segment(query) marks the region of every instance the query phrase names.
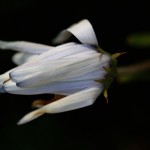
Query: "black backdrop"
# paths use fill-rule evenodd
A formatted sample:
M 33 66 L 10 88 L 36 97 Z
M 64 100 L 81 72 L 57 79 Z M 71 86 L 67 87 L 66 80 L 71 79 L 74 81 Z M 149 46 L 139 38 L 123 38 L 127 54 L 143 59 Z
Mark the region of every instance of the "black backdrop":
M 150 137 L 149 123 L 150 119 L 149 100 L 149 83 L 146 81 L 139 81 L 121 85 L 114 81 L 114 82 L 109 90 L 109 101 L 108 105 L 102 95 L 100 96 L 92 106 L 77 110 L 59 114 L 49 115 L 45 115 L 32 122 L 21 126 L 17 126 L 16 123 L 20 118 L 31 110 L 31 102 L 35 99 L 46 97 L 45 95 L 29 96 L 23 96 L 7 94 L 1 94 L 0 97 L 1 106 L 0 113 L 0 149 L 5 150 L 9 149 L 22 150 L 32 150 L 37 149 L 51 150 L 66 149 L 73 150 L 77 149 L 86 150 L 112 149 L 119 150 L 145 150 L 149 149 Z M 149 58 L 150 55 L 149 48 L 144 48 L 140 49 L 128 46 L 126 42 L 126 37 L 130 34 L 136 32 L 145 32 L 149 31 L 149 11 L 148 4 L 130 1 L 113 3 L 115 2 L 93 0 L 87 1 L 54 1 L 20 0 L 0 0 L 0 40 L 23 40 L 42 43 L 50 45 L 53 37 L 61 30 L 67 27 L 73 23 L 85 18 L 89 20 L 93 25 L 95 31 L 100 45 L 103 49 L 112 53 L 123 51 L 127 51 L 127 54 L 119 58 L 118 66 L 133 64 L 135 62 L 139 62 Z M 14 52 L 10 51 L 2 51 L 0 54 L 0 74 L 15 66 L 10 59 Z

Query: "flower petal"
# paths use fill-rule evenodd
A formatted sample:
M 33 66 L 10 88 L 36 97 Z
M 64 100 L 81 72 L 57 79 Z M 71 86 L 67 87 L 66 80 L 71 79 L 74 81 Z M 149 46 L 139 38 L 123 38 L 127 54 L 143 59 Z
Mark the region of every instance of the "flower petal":
M 13 69 L 10 70 L 1 75 L 0 76 L 0 93 L 5 93 L 6 92 L 3 87 L 3 84 L 4 82 L 9 80 L 10 78 L 9 79 L 9 74 Z
M 75 24 L 74 24 L 65 30 L 64 30 L 58 34 L 58 36 L 52 41 L 57 44 L 62 43 L 68 40 L 71 36 L 72 33 L 81 43 L 86 44 L 97 46 L 98 46 L 98 43 L 95 33 L 91 24 L 87 19 L 83 19 L 85 20 L 82 20 L 79 22 Z
M 10 70 L 1 75 L 0 76 L 0 86 L 2 86 L 4 82 L 10 79 L 9 76 L 9 74 L 13 69 Z
M 85 89 L 86 89 L 92 86 L 103 86 L 98 83 L 94 81 L 90 80 L 77 81 L 67 82 L 60 82 L 48 83 L 45 85 L 37 87 L 27 88 L 22 88 L 17 86 L 16 83 L 11 80 L 7 81 L 9 82 L 4 83 L 3 88 L 6 92 L 14 94 L 24 95 L 28 95 L 45 94 L 54 94 L 69 95 L 82 90 Z
M 97 69 L 99 70 L 93 70 L 90 72 L 84 74 L 77 77 L 69 78 L 69 81 L 74 81 L 89 80 L 97 80 L 104 79 L 106 74 L 108 73 L 104 70 Z
M 24 65 L 19 66 L 19 68 L 21 68 L 25 66 L 36 65 L 37 65 L 37 63 L 44 61 L 56 60 L 61 58 L 70 57 L 74 55 L 79 54 L 83 52 L 93 53 L 97 53 L 96 49 L 91 46 L 86 45 L 82 44 L 78 44 L 71 42 L 69 43 L 67 43 L 56 47 L 48 51 L 43 53 L 40 55 L 35 55 L 38 57 L 32 57 L 34 58 L 30 60 L 23 64 Z
M 39 110 L 35 110 L 35 111 L 29 113 L 20 120 L 17 124 L 17 125 L 21 125 L 31 121 L 39 117 L 45 113 L 46 112 L 43 112 Z
M 29 113 L 22 118 L 18 123 L 18 125 L 24 124 L 37 118 L 45 113 L 51 113 L 49 114 L 56 113 L 57 113 L 69 111 L 77 109 L 91 105 L 95 102 L 96 99 L 102 91 L 104 89 L 97 87 L 92 87 L 87 89 L 74 94 L 68 96 L 57 101 L 51 103 L 34 111 Z
M 20 65 L 21 65 L 30 60 L 33 58 L 37 57 L 38 55 L 31 54 L 27 53 L 15 53 L 17 54 L 13 55 L 12 59 L 15 64 Z
M 85 107 L 94 103 L 96 99 L 100 94 L 102 92 L 103 88 L 95 87 L 91 87 L 87 89 L 71 95 L 64 98 L 58 101 L 56 101 L 41 108 L 41 109 L 47 113 L 58 113 L 72 110 L 77 109 L 84 107 Z
M 33 61 L 34 64 L 36 60 L 38 62 L 43 61 L 58 60 L 58 59 L 63 58 L 74 56 L 78 54 L 79 55 L 81 53 L 86 52 L 97 53 L 96 49 L 91 46 L 83 44 L 77 44 L 73 42 L 69 42 L 71 43 L 67 43 L 56 47 L 51 50 L 46 52 L 42 54 L 37 57 L 37 58 L 38 59 Z
M 40 54 L 44 52 L 53 48 L 54 47 L 42 44 L 35 43 L 31 42 L 23 41 L 11 41 L 13 42 L 0 41 L 0 48 L 3 49 L 8 49 L 22 52 L 27 53 L 36 54 Z
M 10 73 L 10 75 L 11 79 L 18 83 L 17 85 L 23 87 L 31 87 L 44 84 L 48 82 L 50 82 L 61 81 L 80 76 L 84 74 L 98 69 L 98 68 L 101 64 L 100 58 L 100 54 L 97 53 L 90 56 L 84 57 L 86 56 L 75 58 L 61 59 L 61 60 L 46 62 L 40 63 L 35 66 L 35 65 L 22 68 L 23 69 L 17 69 Z

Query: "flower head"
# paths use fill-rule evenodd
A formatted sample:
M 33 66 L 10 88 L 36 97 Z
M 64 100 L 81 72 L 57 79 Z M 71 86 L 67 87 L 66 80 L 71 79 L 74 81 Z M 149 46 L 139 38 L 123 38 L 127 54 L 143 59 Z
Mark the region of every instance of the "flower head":
M 66 97 L 46 105 L 28 114 L 19 121 L 19 125 L 30 121 L 46 113 L 57 113 L 76 109 L 92 105 L 104 89 L 104 83 L 98 82 L 104 80 L 108 72 L 106 68 L 108 68 L 111 59 L 110 55 L 103 53 L 99 52 L 98 49 L 99 47 L 97 39 L 92 26 L 88 20 L 84 19 L 77 23 L 62 31 L 53 41 L 55 43 L 60 45 L 54 47 L 45 45 L 22 41 L 8 42 L 0 41 L 0 49 L 10 49 L 20 51 L 13 56 L 13 61 L 20 66 L 14 68 L 0 76 L 0 92 L 6 92 L 14 94 L 27 95 L 42 94 L 46 93 L 51 94 L 58 94 L 66 96 Z M 81 43 L 71 42 L 65 43 L 73 34 Z

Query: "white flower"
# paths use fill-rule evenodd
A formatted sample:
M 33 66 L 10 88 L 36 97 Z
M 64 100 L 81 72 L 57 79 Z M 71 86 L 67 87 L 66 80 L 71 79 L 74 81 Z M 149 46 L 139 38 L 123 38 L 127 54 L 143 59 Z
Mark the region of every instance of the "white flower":
M 98 47 L 98 42 L 96 36 L 92 27 L 88 20 L 84 19 L 78 23 L 73 25 L 67 29 L 62 31 L 54 40 L 54 42 L 61 45 L 55 47 L 39 44 L 34 43 L 17 41 L 18 42 L 8 42 L 0 41 L 0 49 L 10 49 L 20 51 L 20 53 L 18 53 L 13 57 L 13 61 L 21 66 L 16 67 L 0 76 L 0 92 L 6 92 L 14 94 L 30 95 L 47 93 L 52 94 L 59 94 L 67 96 L 59 100 L 46 105 L 28 114 L 22 119 L 20 120 L 18 124 L 22 124 L 30 121 L 46 113 L 57 113 L 76 109 L 92 105 L 103 90 L 104 86 L 100 83 L 96 81 L 104 79 L 107 72 L 103 69 L 109 66 L 110 56 L 105 54 L 99 53 L 97 49 Z M 73 35 L 82 43 L 67 42 L 69 43 L 62 44 L 60 43 L 66 42 L 71 35 Z

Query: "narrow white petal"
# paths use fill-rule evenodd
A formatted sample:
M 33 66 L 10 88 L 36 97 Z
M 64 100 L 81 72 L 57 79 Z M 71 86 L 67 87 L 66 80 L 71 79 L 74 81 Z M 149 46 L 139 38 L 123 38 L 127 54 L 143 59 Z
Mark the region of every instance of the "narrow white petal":
M 54 48 L 50 51 L 48 51 L 44 53 L 38 57 L 38 61 L 45 60 L 43 61 L 50 60 L 56 60 L 61 58 L 65 58 L 69 56 L 73 56 L 73 55 L 82 53 L 83 52 L 90 52 L 97 53 L 97 51 L 91 46 L 86 45 L 82 44 L 77 44 L 72 42 L 70 43 L 64 44 L 56 47 Z
M 58 113 L 72 110 L 77 109 L 88 106 L 93 104 L 98 96 L 99 96 L 103 89 L 103 88 L 96 87 L 92 87 L 90 88 L 89 88 L 85 90 L 79 92 L 68 96 L 62 99 L 49 104 L 41 108 L 41 110 L 45 111 L 47 113 Z
M 46 112 L 43 112 L 39 110 L 35 110 L 35 111 L 29 113 L 20 120 L 17 124 L 20 125 L 24 124 L 33 120 L 39 117 L 45 113 Z
M 0 49 L 6 49 L 18 51 L 28 53 L 36 54 L 40 54 L 44 52 L 53 48 L 54 47 L 42 44 L 35 43 L 24 41 L 14 41 L 10 42 L 4 41 L 0 41 Z
M 29 60 L 25 63 L 22 65 L 18 67 L 21 68 L 25 66 L 37 65 L 37 63 L 44 61 L 48 61 L 55 60 L 71 56 L 77 54 L 81 54 L 79 53 L 86 52 L 97 53 L 97 52 L 93 47 L 82 44 L 78 44 L 71 42 L 69 43 L 67 43 L 56 47 L 50 50 L 45 52 L 40 55 L 36 55 L 36 57 L 31 57 L 33 58 Z M 17 60 L 13 60 L 17 63 L 21 61 L 20 60 L 22 56 L 20 53 L 19 55 L 15 56 L 18 58 L 14 58 Z
M 95 70 L 91 70 L 93 71 L 84 74 L 77 77 L 74 77 L 67 80 L 74 81 L 89 80 L 97 80 L 104 79 L 106 74 L 107 74 L 107 72 L 101 68 L 102 69 Z
M 79 48 L 78 45 L 76 43 L 72 42 L 68 43 L 65 44 L 61 45 L 60 45 L 54 48 L 50 51 L 48 51 L 44 53 L 38 57 L 38 61 L 45 60 L 54 60 L 62 58 L 66 56 L 74 54 L 76 52 L 73 52 L 78 49 L 80 50 L 80 46 Z M 76 49 L 75 46 L 76 47 L 78 47 Z M 73 48 L 75 49 L 75 50 L 73 50 Z
M 29 113 L 22 118 L 19 122 L 18 124 L 20 125 L 31 121 L 37 118 L 43 114 L 46 113 L 51 113 L 49 114 L 56 113 L 57 113 L 69 111 L 77 109 L 91 105 L 95 102 L 96 99 L 102 91 L 102 88 L 96 87 L 92 87 L 90 88 L 77 93 L 71 95 L 54 102 L 47 105 L 34 111 Z
M 30 60 L 33 58 L 37 57 L 38 55 L 31 54 L 27 53 L 23 53 L 19 52 L 21 53 L 17 53 L 13 55 L 12 59 L 15 64 L 20 65 L 21 65 Z
M 77 54 L 79 54 L 85 52 L 97 53 L 96 49 L 91 46 L 86 45 L 82 44 L 78 44 L 71 42 L 69 43 L 65 43 L 67 44 L 60 45 L 54 48 L 53 49 L 43 53 L 36 58 L 38 59 L 33 59 L 35 60 L 29 62 L 29 63 L 24 64 L 24 65 L 37 64 L 37 62 L 46 61 L 57 60 L 59 59 L 68 57 L 73 56 Z
M 29 61 L 26 63 L 20 66 L 19 68 L 21 68 L 25 66 L 27 66 L 38 65 L 36 64 L 43 61 L 46 62 L 44 61 L 58 60 L 62 58 L 80 57 L 85 57 L 87 55 L 94 54 L 98 53 L 96 49 L 93 47 L 89 45 L 83 44 L 78 44 L 71 42 L 69 43 L 67 43 L 56 47 L 51 50 L 48 51 L 43 53 L 42 54 L 37 56 L 36 59 L 34 56 L 34 59 Z M 99 53 L 101 61 L 104 62 L 102 61 L 107 62 L 105 61 L 109 62 L 110 58 L 110 56 L 103 54 Z
M 58 33 L 58 36 L 52 41 L 57 44 L 58 42 L 58 44 L 64 42 L 70 38 L 71 34 L 73 34 L 81 43 L 86 44 L 97 46 L 98 46 L 98 43 L 95 33 L 91 24 L 87 19 L 83 19 L 85 20 L 82 20 L 79 22 L 75 24 L 74 24 L 67 29 L 62 31 L 62 33 L 61 31 L 59 35 Z
M 7 81 L 9 82 L 4 83 L 3 88 L 3 89 L 9 93 L 23 95 L 28 95 L 45 94 L 54 94 L 69 95 L 81 90 L 86 89 L 92 86 L 101 86 L 103 85 L 98 85 L 100 84 L 96 82 L 91 80 L 75 81 L 69 82 L 60 82 L 48 83 L 45 85 L 37 87 L 27 88 L 22 88 L 17 86 L 16 83 L 11 80 Z

